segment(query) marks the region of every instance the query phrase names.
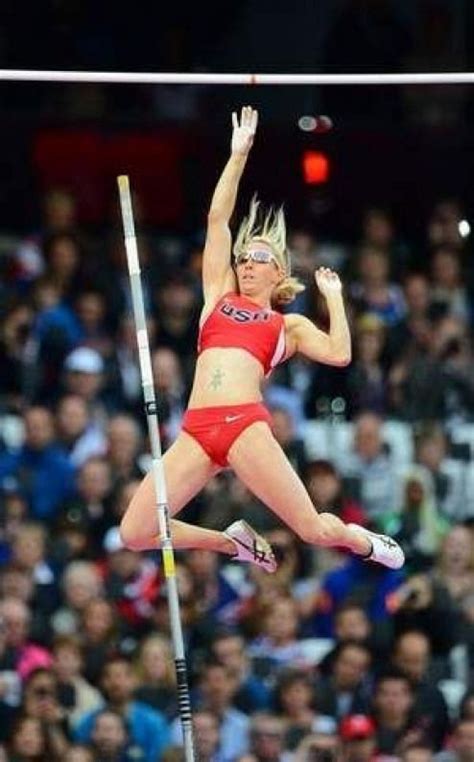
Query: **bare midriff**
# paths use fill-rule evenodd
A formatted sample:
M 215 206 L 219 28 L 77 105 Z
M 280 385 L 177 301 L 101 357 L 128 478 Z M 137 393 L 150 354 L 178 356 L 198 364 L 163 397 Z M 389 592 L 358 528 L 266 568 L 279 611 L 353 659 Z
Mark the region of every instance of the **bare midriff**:
M 264 378 L 264 371 L 261 363 L 246 350 L 235 348 L 225 348 L 213 347 L 202 352 L 197 361 L 193 386 L 188 405 L 189 409 L 196 408 L 220 406 L 258 402 L 262 400 L 261 385 Z

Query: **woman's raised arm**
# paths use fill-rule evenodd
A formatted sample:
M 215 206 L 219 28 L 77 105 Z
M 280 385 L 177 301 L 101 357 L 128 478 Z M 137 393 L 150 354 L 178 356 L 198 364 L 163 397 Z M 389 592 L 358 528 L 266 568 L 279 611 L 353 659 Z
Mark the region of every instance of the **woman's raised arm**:
M 232 114 L 233 131 L 231 145 L 231 155 L 221 175 L 214 192 L 209 212 L 206 242 L 203 257 L 203 286 L 205 305 L 213 305 L 223 293 L 235 287 L 235 278 L 231 264 L 231 238 L 229 222 L 234 210 L 239 184 L 255 135 L 258 119 L 258 112 L 249 106 L 241 109 L 240 124 L 236 112 Z

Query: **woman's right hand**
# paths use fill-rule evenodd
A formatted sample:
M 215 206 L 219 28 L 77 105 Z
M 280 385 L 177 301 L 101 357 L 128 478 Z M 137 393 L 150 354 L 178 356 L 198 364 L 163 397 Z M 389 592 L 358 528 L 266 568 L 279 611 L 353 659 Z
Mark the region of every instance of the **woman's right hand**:
M 251 149 L 256 131 L 258 120 L 258 111 L 249 106 L 243 106 L 241 112 L 240 123 L 236 112 L 232 112 L 233 135 L 232 133 L 231 150 L 232 154 L 247 156 Z

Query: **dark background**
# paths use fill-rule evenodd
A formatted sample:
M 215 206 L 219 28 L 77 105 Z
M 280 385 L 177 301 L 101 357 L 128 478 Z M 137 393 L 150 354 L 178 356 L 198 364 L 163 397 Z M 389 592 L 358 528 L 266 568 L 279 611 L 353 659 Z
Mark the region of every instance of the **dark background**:
M 210 191 L 227 152 L 231 110 L 248 101 L 261 111 L 261 130 L 245 182 L 249 193 L 257 188 L 265 200 L 286 203 L 292 223 L 308 225 L 329 238 L 343 239 L 352 236 L 363 208 L 375 200 L 393 210 L 408 237 L 417 239 L 420 222 L 437 199 L 453 194 L 465 203 L 467 216 L 472 208 L 472 88 L 460 86 L 380 87 L 217 87 L 0 83 L 1 122 L 0 127 L 0 225 L 3 230 L 26 230 L 39 220 L 38 194 L 53 183 L 69 187 L 79 196 L 82 221 L 97 226 L 107 224 L 113 211 L 115 172 L 128 171 L 144 205 L 145 223 L 184 232 L 201 227 Z M 6 0 L 0 9 L 0 67 L 140 71 L 380 72 L 471 70 L 473 63 L 473 8 L 466 0 L 338 0 L 180 3 L 140 2 L 134 8 L 109 1 L 59 0 L 36 3 L 16 3 Z M 308 187 L 303 180 L 300 157 L 305 149 L 323 150 L 331 160 L 331 178 L 325 187 Z M 296 125 L 301 114 L 330 114 L 335 128 L 327 135 L 304 133 Z

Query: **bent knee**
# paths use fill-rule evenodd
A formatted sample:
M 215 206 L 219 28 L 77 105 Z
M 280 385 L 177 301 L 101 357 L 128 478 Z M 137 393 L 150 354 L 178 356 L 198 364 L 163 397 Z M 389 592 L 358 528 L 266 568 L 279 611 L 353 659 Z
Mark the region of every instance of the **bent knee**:
M 145 538 L 143 534 L 143 528 L 130 518 L 126 513 L 122 519 L 119 528 L 119 532 L 121 540 L 124 546 L 129 549 L 138 551 L 143 550 L 150 538 Z

